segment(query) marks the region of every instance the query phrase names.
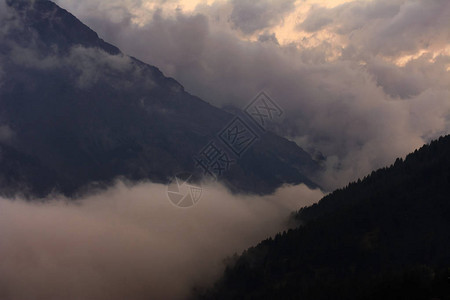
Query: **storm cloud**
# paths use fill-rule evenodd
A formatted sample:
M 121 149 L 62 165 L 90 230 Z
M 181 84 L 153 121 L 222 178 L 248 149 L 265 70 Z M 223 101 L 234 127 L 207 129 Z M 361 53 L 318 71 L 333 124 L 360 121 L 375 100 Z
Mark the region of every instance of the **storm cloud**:
M 315 5 L 294 27 L 298 37 L 294 42 L 284 43 L 274 30 L 305 1 L 219 1 L 200 4 L 191 12 L 180 8 L 168 11 L 165 4 L 177 5 L 177 1 L 57 0 L 58 4 L 67 9 L 98 32 L 103 39 L 120 47 L 123 51 L 159 68 L 182 83 L 188 91 L 215 105 L 243 107 L 261 90 L 266 90 L 285 111 L 285 122 L 275 129 L 312 153 L 319 151 L 325 155 L 326 172 L 316 179 L 329 190 L 343 185 L 410 152 L 424 143 L 450 131 L 450 58 L 448 50 L 450 39 L 450 4 L 443 0 L 353 1 L 331 8 Z M 282 188 L 273 197 L 232 196 L 220 185 L 207 186 L 201 204 L 189 210 L 176 209 L 167 201 L 165 186 L 145 183 L 132 187 L 119 183 L 108 191 L 73 202 L 58 196 L 36 204 L 19 200 L 0 200 L 0 239 L 5 242 L 0 243 L 0 299 L 141 299 L 154 298 L 179 299 L 189 294 L 191 287 L 210 284 L 223 268 L 220 260 L 288 227 L 286 221 L 291 211 L 320 200 L 322 192 L 312 191 L 303 186 Z M 40 60 L 24 49 L 15 56 L 16 62 L 37 68 L 52 68 L 67 65 L 80 71 L 77 83 L 81 89 L 97 79 L 93 62 L 115 69 L 131 68 L 129 58 L 77 47 L 63 60 Z M 10 128 L 0 126 L 0 140 L 11 136 Z M 4 1 L 0 1 L 0 15 L 5 21 Z
M 168 75 L 177 79 L 192 93 L 215 105 L 244 107 L 260 90 L 267 90 L 286 112 L 284 124 L 278 128 L 278 133 L 293 140 L 311 152 L 321 151 L 326 157 L 327 172 L 319 181 L 328 189 L 339 187 L 395 160 L 434 138 L 449 132 L 450 96 L 449 54 L 445 50 L 450 40 L 449 17 L 450 7 L 448 1 L 353 1 L 331 8 L 314 5 L 296 28 L 299 35 L 297 42 L 283 43 L 267 42 L 267 37 L 276 37 L 270 25 L 249 27 L 248 33 L 264 27 L 263 38 L 242 39 L 232 17 L 235 2 L 216 2 L 200 5 L 193 11 L 159 9 L 148 12 L 146 21 L 138 24 L 133 20 L 139 17 L 129 8 L 123 18 L 110 18 L 111 12 L 93 10 L 86 12 L 87 1 L 77 2 L 76 6 L 70 0 L 58 0 L 62 7 L 66 5 L 108 40 L 117 45 L 125 52 L 159 67 Z M 285 11 L 273 6 L 267 10 Z M 100 6 L 103 0 L 92 1 Z M 253 4 L 256 12 L 260 4 Z M 253 5 L 246 2 L 242 6 Z

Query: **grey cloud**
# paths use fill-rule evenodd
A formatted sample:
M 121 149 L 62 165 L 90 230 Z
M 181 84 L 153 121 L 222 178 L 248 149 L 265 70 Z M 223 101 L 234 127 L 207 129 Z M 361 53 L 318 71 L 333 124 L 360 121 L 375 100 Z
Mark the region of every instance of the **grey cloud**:
M 0 125 L 0 142 L 8 142 L 14 135 L 14 133 L 12 129 L 7 125 Z
M 259 1 L 245 0 L 232 0 L 233 9 L 230 18 L 231 22 L 245 34 L 252 34 L 260 30 L 279 24 L 285 15 L 293 10 L 295 6 L 295 0 L 263 0 Z
M 17 45 L 12 45 L 10 59 L 15 64 L 30 68 L 45 70 L 57 70 L 62 71 L 67 70 L 67 74 L 71 74 L 75 85 L 82 89 L 91 87 L 100 81 L 114 80 L 111 85 L 118 89 L 131 87 L 134 82 L 145 79 L 147 88 L 155 84 L 150 79 L 141 75 L 141 69 L 134 64 L 131 58 L 123 54 L 113 55 L 107 53 L 103 50 L 78 46 L 72 47 L 68 53 L 63 55 L 55 54 L 50 54 L 45 56 L 39 55 L 37 50 L 33 48 L 31 42 L 30 47 L 25 47 Z M 113 73 L 125 73 L 133 75 L 119 81 L 112 79 L 109 75 Z
M 173 69 L 177 66 L 171 65 L 174 57 L 176 62 L 187 66 L 198 63 L 198 54 L 202 51 L 205 46 L 206 38 L 210 35 L 208 19 L 204 15 L 198 14 L 191 16 L 186 16 L 179 12 L 172 18 L 164 18 L 160 10 L 156 10 L 153 14 L 151 23 L 143 27 L 136 27 L 132 23 L 130 18 L 122 19 L 118 23 L 109 19 L 110 12 L 103 10 L 96 15 L 92 10 L 83 20 L 93 28 L 101 33 L 109 41 L 114 43 L 127 38 L 130 47 L 125 47 L 126 53 L 138 58 L 158 67 L 163 67 Z M 160 64 L 148 57 L 153 57 L 159 61 L 164 61 Z M 84 6 L 80 6 L 82 12 Z M 157 45 L 164 45 L 164 48 Z
M 5 74 L 4 70 L 3 69 L 3 63 L 4 65 L 2 57 L 0 55 L 0 89 L 3 85 L 3 82 Z
M 5 0 L 0 0 L 0 18 L 3 17 L 7 10 L 7 8 Z
M 89 49 L 82 47 L 75 47 L 71 49 L 69 56 L 65 57 L 61 60 L 62 65 L 69 66 L 73 69 L 79 72 L 77 80 L 78 86 L 82 88 L 90 87 L 101 80 L 108 80 L 108 76 L 104 76 L 107 74 L 114 73 L 128 73 L 134 75 L 134 77 L 128 78 L 119 82 L 115 82 L 113 86 L 117 88 L 124 88 L 132 86 L 133 81 L 137 81 L 141 74 L 138 68 L 132 64 L 132 60 L 128 57 L 122 54 L 116 55 L 111 55 L 103 51 L 95 49 Z M 147 86 L 151 86 L 153 82 L 148 82 Z
M 320 180 L 329 189 L 343 185 L 406 154 L 430 139 L 450 132 L 450 77 L 446 69 L 450 61 L 448 56 L 421 56 L 401 67 L 388 63 L 375 54 L 398 53 L 403 34 L 414 41 L 407 49 L 415 49 L 420 37 L 430 36 L 433 45 L 440 45 L 448 34 L 447 21 L 441 16 L 447 12 L 445 3 L 433 0 L 422 17 L 430 21 L 405 25 L 423 3 L 419 1 L 372 1 L 369 8 L 365 2 L 346 4 L 321 16 L 334 20 L 328 24 L 309 25 L 311 31 L 328 26 L 340 34 L 349 34 L 350 43 L 341 59 L 331 62 L 326 59 L 332 47 L 326 41 L 315 48 L 301 48 L 294 44 L 282 46 L 269 42 L 248 42 L 237 38 L 234 31 L 219 26 L 206 13 L 178 14 L 174 17 L 167 17 L 157 11 L 150 22 L 141 27 L 134 25 L 128 5 L 140 5 L 136 1 L 128 3 L 109 1 L 81 1 L 59 0 L 60 4 L 82 19 L 108 41 L 117 45 L 125 52 L 159 67 L 168 75 L 180 80 L 187 90 L 218 106 L 231 104 L 242 108 L 262 89 L 267 90 L 285 111 L 286 121 L 278 130 L 305 148 L 318 150 L 327 156 L 327 171 Z M 165 198 L 164 186 L 143 185 L 130 189 L 120 185 L 108 192 L 80 201 L 78 205 L 68 204 L 61 200 L 44 204 L 29 204 L 19 201 L 0 200 L 0 237 L 11 242 L 0 244 L 0 299 L 67 299 L 71 297 L 84 299 L 167 298 L 177 299 L 187 294 L 193 284 L 207 284 L 205 277 L 214 278 L 220 271 L 220 260 L 227 255 L 240 250 L 285 227 L 283 222 L 289 211 L 319 199 L 321 192 L 312 192 L 303 187 L 287 188 L 268 198 L 230 196 L 221 186 L 207 187 L 205 196 L 199 206 L 190 211 L 174 209 Z M 119 57 L 104 57 L 92 50 L 76 48 L 68 58 L 86 58 L 79 78 L 96 79 L 95 68 L 88 68 L 92 61 L 117 68 L 129 68 L 128 62 Z M 55 62 L 51 60 L 38 63 L 34 58 L 21 55 L 22 62 L 39 67 L 52 67 Z M 305 199 L 303 203 L 295 203 L 295 199 Z
M 259 34 L 258 41 L 261 42 L 269 42 L 273 43 L 277 45 L 279 45 L 279 42 L 277 38 L 275 33 L 269 34 L 271 33 L 266 32 L 260 35 Z
M 349 38 L 349 47 L 356 49 L 358 53 L 391 56 L 395 57 L 416 52 L 421 49 L 439 48 L 449 43 L 450 37 L 450 2 L 443 0 L 417 1 L 397 0 L 393 1 L 380 0 L 367 2 L 355 1 L 343 4 L 331 9 L 316 6 L 310 11 L 305 21 L 299 25 L 299 29 L 311 32 L 315 32 L 325 28 L 339 35 Z
M 431 138 L 450 131 L 448 102 L 450 91 L 449 76 L 446 70 L 447 56 L 438 57 L 434 62 L 428 57 L 417 58 L 402 68 L 389 64 L 374 56 L 361 57 L 358 49 L 352 54 L 333 62 L 328 62 L 327 57 L 333 46 L 326 41 L 314 48 L 301 48 L 294 44 L 281 46 L 269 43 L 243 41 L 236 37 L 234 31 L 223 27 L 222 23 L 208 17 L 208 9 L 203 9 L 201 14 L 184 14 L 180 11 L 176 17 L 168 17 L 158 14 L 144 26 L 138 27 L 130 23 L 114 22 L 104 18 L 106 12 L 90 12 L 84 20 L 109 41 L 120 46 L 123 51 L 161 68 L 166 74 L 179 80 L 188 91 L 218 106 L 232 105 L 243 108 L 261 89 L 267 90 L 285 110 L 286 121 L 277 131 L 294 140 L 303 148 L 319 150 L 329 158 L 326 163 L 329 168 L 322 181 L 323 186 L 332 189 L 366 174 L 374 169 L 390 163 L 397 157 L 405 155 Z M 378 13 L 385 17 L 390 14 L 381 8 L 376 8 L 369 14 L 373 19 Z M 428 102 L 438 106 L 440 113 L 434 114 L 436 108 L 429 106 Z M 385 0 L 376 5 L 383 7 L 387 5 Z M 435 35 L 442 35 L 445 30 L 441 29 Z M 384 28 L 384 23 L 380 22 L 379 27 Z
M 6 4 L 6 0 L 0 0 L 0 17 L 4 17 L 8 12 L 8 8 Z
M 322 192 L 310 190 L 304 186 L 287 187 L 279 190 L 275 195 L 263 197 L 233 196 L 223 187 L 216 185 L 205 185 L 203 198 L 197 206 L 187 210 L 174 207 L 168 202 L 165 185 L 143 184 L 132 187 L 120 183 L 115 187 L 105 192 L 72 202 L 59 197 L 42 202 L 27 202 L 17 199 L 13 201 L 0 198 L 0 298 L 5 300 L 40 299 L 50 300 L 68 299 L 104 300 L 127 299 L 186 299 L 193 287 L 211 284 L 221 273 L 224 267 L 222 260 L 227 256 L 241 251 L 259 241 L 287 228 L 287 221 L 291 211 L 318 201 L 322 196 Z
M 14 10 L 13 10 L 6 4 L 6 0 L 0 0 L 0 38 L 3 38 L 4 35 L 7 34 L 12 30 L 22 26 L 22 25 Z
M 2 80 L 7 72 L 7 64 L 17 64 L 27 68 L 32 68 L 46 70 L 65 69 L 74 74 L 75 84 L 82 88 L 90 86 L 101 80 L 106 79 L 105 73 L 111 72 L 134 71 L 136 77 L 140 76 L 138 68 L 132 64 L 132 60 L 128 57 L 124 55 L 111 55 L 101 50 L 79 46 L 72 47 L 68 53 L 61 54 L 56 45 L 50 48 L 44 47 L 45 51 L 42 51 L 37 32 L 31 31 L 23 26 L 21 18 L 17 14 L 15 10 L 6 5 L 5 0 L 0 0 L 0 4 L 2 11 L 0 18 L 0 35 L 11 34 L 13 30 L 18 30 L 23 31 L 27 38 L 22 40 L 17 40 L 13 38 L 9 38 L 1 41 L 2 50 L 0 53 L 0 85 L 2 84 Z M 136 78 L 128 78 L 130 82 L 122 81 L 120 84 L 124 85 L 129 84 Z
M 440 55 L 433 59 L 432 54 L 425 54 L 420 57 L 409 62 L 405 66 L 400 67 L 390 64 L 383 60 L 378 58 L 373 58 L 368 61 L 367 68 L 368 72 L 373 75 L 378 85 L 382 87 L 386 93 L 393 97 L 408 98 L 419 95 L 432 86 L 436 89 L 448 90 L 447 86 L 450 81 L 450 74 L 447 70 L 447 67 L 450 63 L 450 57 Z

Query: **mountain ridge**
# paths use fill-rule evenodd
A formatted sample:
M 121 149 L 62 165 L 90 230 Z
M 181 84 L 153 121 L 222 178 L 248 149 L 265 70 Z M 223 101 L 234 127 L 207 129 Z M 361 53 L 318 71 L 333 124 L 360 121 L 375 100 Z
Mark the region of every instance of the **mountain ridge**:
M 3 70 L 9 76 L 3 76 L 0 91 L 0 126 L 7 126 L 14 134 L 7 140 L 0 140 L 0 144 L 35 160 L 54 175 L 42 178 L 42 184 L 27 188 L 34 194 L 43 196 L 55 190 L 67 195 L 74 195 L 82 188 L 94 182 L 109 184 L 120 176 L 133 181 L 146 180 L 165 183 L 178 172 L 201 172 L 196 166 L 194 158 L 232 120 L 233 115 L 209 104 L 185 91 L 183 86 L 172 78 L 168 78 L 157 68 L 125 55 L 116 47 L 100 39 L 96 33 L 69 13 L 50 1 L 7 0 L 9 17 L 1 23 L 6 30 L 0 43 L 0 58 Z M 295 144 L 269 132 L 261 132 L 259 138 L 227 173 L 220 178 L 233 192 L 247 192 L 261 194 L 270 193 L 283 184 L 305 183 L 311 187 L 318 186 L 309 178 L 321 168 L 308 154 Z M 25 165 L 18 161 L 17 178 L 28 178 Z

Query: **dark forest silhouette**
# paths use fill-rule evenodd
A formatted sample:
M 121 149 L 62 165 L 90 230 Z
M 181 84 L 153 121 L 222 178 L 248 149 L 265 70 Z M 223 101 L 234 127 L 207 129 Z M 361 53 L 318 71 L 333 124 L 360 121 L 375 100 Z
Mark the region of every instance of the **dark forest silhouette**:
M 203 293 L 202 299 L 450 299 L 450 135 L 439 139 L 407 156 L 405 160 L 399 159 L 390 167 L 381 169 L 325 197 L 316 205 L 300 210 L 294 217 L 304 224 L 299 227 L 262 242 L 258 245 L 231 259 L 223 277 L 212 290 Z

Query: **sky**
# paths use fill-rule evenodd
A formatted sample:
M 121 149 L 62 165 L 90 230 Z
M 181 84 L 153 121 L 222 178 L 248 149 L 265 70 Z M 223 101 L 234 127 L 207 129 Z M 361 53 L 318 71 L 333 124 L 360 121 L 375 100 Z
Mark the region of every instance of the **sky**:
M 210 0 L 206 1 L 170 0 L 56 0 L 58 4 L 72 13 L 98 33 L 103 39 L 118 46 L 123 52 L 155 66 L 184 85 L 187 91 L 219 107 L 232 105 L 241 108 L 263 89 L 285 110 L 284 122 L 274 129 L 280 134 L 294 141 L 312 154 L 323 153 L 326 172 L 316 179 L 327 191 L 342 186 L 376 169 L 393 163 L 396 157 L 404 156 L 434 138 L 450 132 L 450 0 L 375 0 L 371 1 L 269 0 Z M 175 209 L 168 201 L 165 186 L 147 182 L 133 185 L 120 182 L 106 190 L 72 202 L 55 194 L 41 202 L 29 202 L 19 199 L 0 199 L 0 240 L 9 242 L 0 244 L 0 299 L 184 299 L 193 286 L 211 284 L 224 268 L 223 259 L 289 227 L 288 216 L 293 211 L 316 202 L 325 194 L 319 190 L 311 190 L 303 185 L 282 187 L 273 195 L 263 197 L 234 195 L 218 184 L 207 185 L 200 203 L 191 210 Z M 84 70 L 78 84 L 81 89 L 92 83 L 96 62 L 126 69 L 128 58 L 77 47 L 68 56 L 59 62 Z M 42 68 L 50 68 L 55 61 L 38 59 L 28 53 L 17 52 L 13 59 Z M 13 135 L 8 127 L 0 126 L 0 141 Z M 0 0 L 0 18 L 4 12 L 4 1 Z M 80 63 L 79 57 L 89 58 L 86 64 Z
M 433 139 L 450 131 L 450 2 L 446 0 L 375 0 L 371 1 L 271 0 L 252 1 L 246 0 L 189 1 L 167 0 L 56 0 L 59 5 L 67 9 L 96 31 L 103 39 L 116 45 L 124 52 L 158 67 L 168 76 L 174 77 L 190 92 L 219 107 L 231 105 L 242 108 L 261 90 L 265 90 L 285 110 L 285 122 L 277 128 L 278 133 L 292 140 L 311 153 L 321 153 L 327 158 L 324 163 L 328 171 L 317 179 L 327 191 L 340 187 L 394 161 Z

